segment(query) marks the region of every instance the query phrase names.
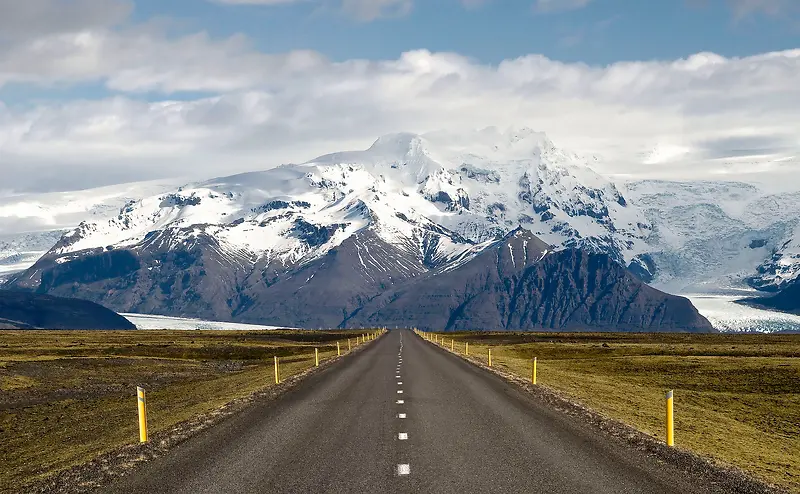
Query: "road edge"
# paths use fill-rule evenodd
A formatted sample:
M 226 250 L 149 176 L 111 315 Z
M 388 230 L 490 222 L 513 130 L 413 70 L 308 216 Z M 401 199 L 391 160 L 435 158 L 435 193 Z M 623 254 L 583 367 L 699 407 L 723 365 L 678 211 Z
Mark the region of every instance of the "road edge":
M 379 335 L 376 339 L 354 348 L 346 354 L 321 361 L 319 366 L 302 371 L 287 378 L 279 384 L 272 384 L 242 397 L 237 398 L 214 410 L 176 424 L 168 430 L 151 434 L 150 441 L 144 444 L 139 443 L 127 444 L 104 453 L 87 462 L 72 466 L 44 478 L 35 480 L 22 486 L 23 492 L 34 494 L 73 494 L 90 492 L 108 485 L 118 478 L 124 476 L 145 463 L 164 456 L 176 447 L 191 438 L 246 410 L 256 404 L 280 399 L 307 378 L 325 371 L 338 362 L 357 355 L 371 347 L 370 343 L 378 341 L 383 335 Z
M 725 493 L 758 494 L 793 494 L 789 490 L 781 486 L 770 484 L 750 474 L 736 466 L 730 465 L 716 458 L 702 455 L 680 447 L 670 447 L 664 442 L 627 424 L 607 416 L 583 404 L 566 394 L 540 384 L 534 385 L 528 380 L 509 372 L 504 371 L 496 366 L 490 367 L 473 356 L 466 356 L 452 351 L 431 341 L 420 339 L 432 346 L 499 377 L 546 405 L 553 410 L 578 420 L 599 432 L 613 438 L 621 444 L 680 469 L 686 474 L 708 479 L 709 483 Z

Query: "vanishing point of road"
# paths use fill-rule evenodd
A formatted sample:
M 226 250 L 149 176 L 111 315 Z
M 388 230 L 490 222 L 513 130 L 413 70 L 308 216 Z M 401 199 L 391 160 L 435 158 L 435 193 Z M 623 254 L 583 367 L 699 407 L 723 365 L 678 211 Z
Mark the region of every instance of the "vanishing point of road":
M 392 330 L 359 352 L 309 376 L 277 400 L 260 402 L 183 443 L 108 487 L 106 492 L 199 494 L 210 493 L 559 493 L 625 494 L 704 493 L 706 488 L 676 468 L 608 440 L 575 419 L 560 414 L 503 379 L 433 345 L 407 330 Z

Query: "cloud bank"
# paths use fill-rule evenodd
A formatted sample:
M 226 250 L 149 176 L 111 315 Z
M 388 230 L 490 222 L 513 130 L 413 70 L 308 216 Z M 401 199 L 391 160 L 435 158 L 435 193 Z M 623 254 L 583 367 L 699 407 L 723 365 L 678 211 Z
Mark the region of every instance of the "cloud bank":
M 261 53 L 243 35 L 219 39 L 202 32 L 175 37 L 152 25 L 126 25 L 130 4 L 105 0 L 83 0 L 61 21 L 33 14 L 52 0 L 36 0 L 27 4 L 29 11 L 14 11 L 19 23 L 31 15 L 39 21 L 29 30 L 2 29 L 7 42 L 0 44 L 0 86 L 36 88 L 102 86 L 111 94 L 105 98 L 0 104 L 0 165 L 4 174 L 4 189 L 67 188 L 174 175 L 211 176 L 307 160 L 327 152 L 368 146 L 378 135 L 392 132 L 472 129 L 488 126 L 528 126 L 545 132 L 560 146 L 601 157 L 600 172 L 636 176 L 713 176 L 729 165 L 724 160 L 751 156 L 784 159 L 800 146 L 800 49 L 740 58 L 725 58 L 708 52 L 673 61 L 621 62 L 605 67 L 553 61 L 536 53 L 489 66 L 455 53 L 408 52 L 393 60 L 334 62 L 315 52 Z M 685 169 L 651 157 L 650 149 L 681 149 L 673 159 L 686 164 Z M 9 2 L 0 0 L 0 19 L 8 22 Z M 48 179 L 33 180 L 31 170 Z

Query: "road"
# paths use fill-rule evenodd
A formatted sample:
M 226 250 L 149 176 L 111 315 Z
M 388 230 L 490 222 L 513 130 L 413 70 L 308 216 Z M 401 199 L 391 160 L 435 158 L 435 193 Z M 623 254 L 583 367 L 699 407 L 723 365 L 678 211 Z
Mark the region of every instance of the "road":
M 107 488 L 106 492 L 146 493 L 438 493 L 535 493 L 650 494 L 708 492 L 700 483 L 674 468 L 606 440 L 573 418 L 558 414 L 498 376 L 474 366 L 404 330 L 394 330 L 378 339 L 358 354 L 344 358 L 319 373 L 310 376 L 280 399 L 259 403 L 179 445 L 168 454 L 146 464 Z

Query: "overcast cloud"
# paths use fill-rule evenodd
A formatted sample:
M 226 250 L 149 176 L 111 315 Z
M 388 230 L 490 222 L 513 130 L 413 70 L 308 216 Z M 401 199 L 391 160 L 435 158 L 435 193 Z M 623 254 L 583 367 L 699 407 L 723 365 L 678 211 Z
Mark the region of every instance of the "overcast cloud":
M 307 160 L 327 152 L 368 146 L 379 134 L 402 131 L 422 132 L 440 129 L 527 126 L 546 132 L 559 146 L 604 158 L 600 172 L 641 176 L 674 176 L 679 167 L 643 163 L 638 158 L 659 145 L 685 148 L 687 157 L 735 157 L 763 142 L 762 151 L 780 158 L 800 145 L 800 49 L 735 59 L 702 52 L 682 60 L 616 63 L 607 67 L 557 62 L 535 54 L 487 66 L 456 54 L 412 50 L 393 60 L 332 62 L 316 52 L 302 51 L 269 55 L 256 50 L 244 35 L 216 39 L 203 32 L 174 37 L 154 26 L 130 25 L 131 4 L 120 0 L 79 0 L 71 10 L 59 11 L 57 0 L 0 1 L 0 86 L 17 83 L 42 88 L 61 85 L 101 84 L 114 96 L 41 103 L 0 103 L 0 165 L 4 173 L 2 189 L 31 189 L 31 171 L 47 172 L 46 189 L 71 188 L 77 176 L 87 185 L 174 175 L 211 176 Z M 375 9 L 401 5 L 407 2 L 372 2 Z M 187 92 L 207 95 L 187 99 Z M 755 0 L 740 3 L 756 9 Z M 587 2 L 560 2 L 574 7 Z M 706 163 L 710 175 L 715 163 Z

